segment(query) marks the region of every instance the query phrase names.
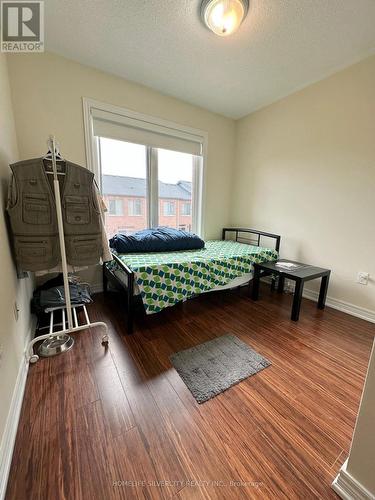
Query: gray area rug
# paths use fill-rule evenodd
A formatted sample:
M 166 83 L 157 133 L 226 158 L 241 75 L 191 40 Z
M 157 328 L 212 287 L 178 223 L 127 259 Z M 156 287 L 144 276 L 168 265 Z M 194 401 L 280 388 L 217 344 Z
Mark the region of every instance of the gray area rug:
M 234 335 L 227 334 L 189 349 L 181 351 L 170 356 L 170 360 L 198 403 L 202 403 L 214 397 L 239 382 L 271 365 L 271 363 Z

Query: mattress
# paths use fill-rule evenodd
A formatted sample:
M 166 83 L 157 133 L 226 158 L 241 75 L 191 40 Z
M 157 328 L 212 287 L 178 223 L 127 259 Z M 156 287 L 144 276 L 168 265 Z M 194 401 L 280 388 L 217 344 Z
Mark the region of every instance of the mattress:
M 223 285 L 218 285 L 211 289 L 203 291 L 207 293 L 214 291 L 225 290 L 242 286 L 246 285 L 253 278 L 253 274 L 252 272 L 246 273 L 231 280 L 227 284 Z M 128 278 L 125 272 L 119 268 L 115 268 L 113 272 L 116 276 L 123 284 L 126 288 L 128 283 Z M 134 292 L 135 295 L 140 295 L 141 292 L 137 283 L 135 283 Z
M 220 289 L 231 288 L 248 282 L 251 276 L 253 263 L 277 260 L 278 253 L 273 249 L 248 245 L 232 241 L 213 240 L 206 242 L 205 248 L 198 250 L 152 253 L 117 254 L 117 257 L 133 271 L 135 276 L 136 292 L 141 295 L 146 314 L 152 314 L 198 294 Z M 126 284 L 126 274 L 114 260 L 110 263 L 106 264 L 113 274 Z

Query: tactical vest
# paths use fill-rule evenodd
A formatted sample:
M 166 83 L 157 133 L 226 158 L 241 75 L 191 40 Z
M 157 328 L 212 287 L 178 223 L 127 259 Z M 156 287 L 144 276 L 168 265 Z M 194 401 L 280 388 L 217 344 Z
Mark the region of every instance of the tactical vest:
M 13 173 L 12 183 L 8 206 L 17 262 L 20 268 L 26 271 L 39 271 L 53 268 L 61 262 L 55 200 L 52 180 L 53 176 L 47 175 L 46 170 L 52 171 L 51 164 L 42 158 L 38 158 L 19 162 L 10 166 Z M 66 161 L 62 165 L 59 161 L 59 169 L 65 172 L 65 176 L 59 176 L 64 232 L 67 260 L 68 264 L 76 266 L 90 265 L 98 263 L 102 254 L 100 213 L 95 194 L 94 177 L 93 173 L 82 167 Z

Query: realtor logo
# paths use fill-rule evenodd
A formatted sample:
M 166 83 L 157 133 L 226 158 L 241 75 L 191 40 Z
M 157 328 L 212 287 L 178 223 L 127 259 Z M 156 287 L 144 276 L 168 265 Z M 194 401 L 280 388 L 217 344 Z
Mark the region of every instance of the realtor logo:
M 1 52 L 44 52 L 44 1 L 24 0 L 26 1 L 1 1 Z

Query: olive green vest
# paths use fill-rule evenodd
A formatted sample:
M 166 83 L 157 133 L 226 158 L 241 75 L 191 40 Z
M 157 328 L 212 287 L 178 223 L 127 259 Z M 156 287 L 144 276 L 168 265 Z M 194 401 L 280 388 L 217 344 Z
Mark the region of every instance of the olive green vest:
M 52 171 L 51 162 L 38 158 L 19 162 L 10 166 L 13 174 L 9 196 L 8 209 L 14 240 L 16 259 L 20 268 L 26 271 L 39 271 L 53 268 L 61 262 L 55 200 L 53 186 L 53 177 L 45 172 Z M 65 176 L 59 176 L 67 263 L 76 266 L 81 266 L 99 263 L 102 253 L 100 213 L 96 198 L 93 173 L 82 167 L 66 161 L 58 164 L 59 170 L 65 172 Z

